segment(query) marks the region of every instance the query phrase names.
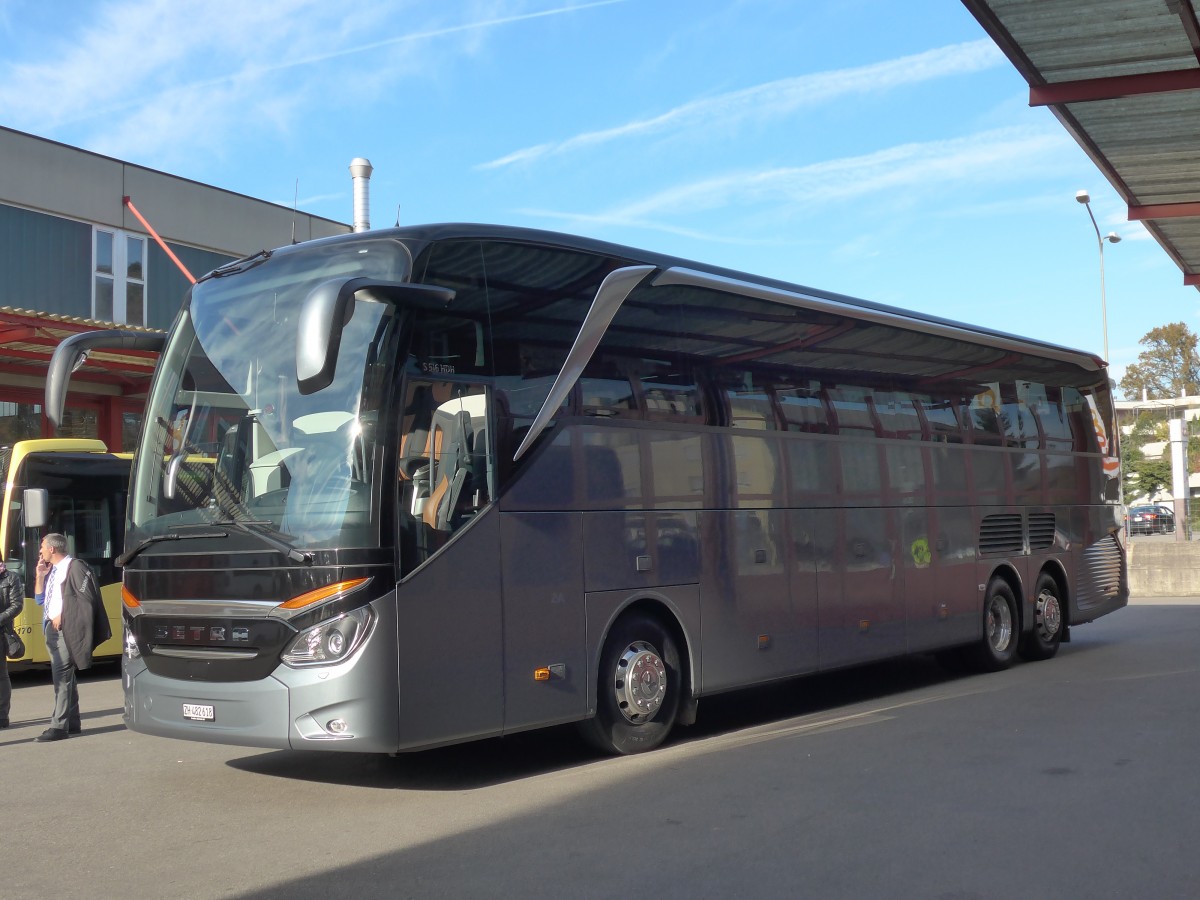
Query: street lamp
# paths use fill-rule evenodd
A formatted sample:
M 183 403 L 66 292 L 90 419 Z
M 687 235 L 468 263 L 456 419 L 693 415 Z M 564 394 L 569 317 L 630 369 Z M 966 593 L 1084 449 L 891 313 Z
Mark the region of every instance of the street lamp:
M 1104 263 L 1104 242 L 1107 241 L 1114 244 L 1120 242 L 1121 238 L 1116 232 L 1110 232 L 1102 238 L 1095 218 L 1090 207 L 1090 196 L 1087 190 L 1081 190 L 1076 193 L 1076 200 L 1085 206 L 1094 228 L 1098 244 L 1100 264 L 1100 277 L 1104 354 L 1105 363 L 1109 361 L 1107 320 L 1106 309 Z

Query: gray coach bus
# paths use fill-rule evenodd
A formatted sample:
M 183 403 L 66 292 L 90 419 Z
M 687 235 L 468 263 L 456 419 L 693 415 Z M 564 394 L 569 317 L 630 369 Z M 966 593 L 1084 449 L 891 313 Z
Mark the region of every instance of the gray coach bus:
M 1126 605 L 1128 594 L 1119 510 L 1116 438 L 1107 371 L 1094 355 L 886 306 L 582 238 L 494 226 L 442 225 L 358 233 L 263 252 L 212 272 L 195 286 L 163 346 L 130 487 L 123 584 L 125 721 L 135 732 L 259 747 L 402 752 L 573 721 L 606 752 L 648 751 L 695 717 L 699 699 L 718 692 L 909 653 L 938 652 L 989 670 L 1054 655 L 1072 628 Z M 89 339 L 61 346 L 50 381 L 58 383 Z

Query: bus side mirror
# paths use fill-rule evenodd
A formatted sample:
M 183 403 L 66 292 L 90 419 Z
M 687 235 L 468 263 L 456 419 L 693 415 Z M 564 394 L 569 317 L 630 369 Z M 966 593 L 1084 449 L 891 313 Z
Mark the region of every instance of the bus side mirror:
M 48 492 L 45 488 L 25 489 L 23 495 L 23 509 L 26 528 L 42 528 L 49 522 Z
M 45 388 L 45 414 L 56 430 L 61 426 L 71 374 L 84 362 L 91 351 L 96 349 L 115 350 L 144 350 L 161 352 L 165 345 L 166 336 L 160 333 L 150 334 L 110 330 L 77 333 L 65 339 L 55 347 L 48 367 Z
M 316 393 L 332 383 L 343 330 L 353 314 L 353 298 L 358 291 L 367 291 L 375 299 L 399 305 L 444 309 L 456 294 L 453 290 L 430 285 L 377 281 L 362 277 L 343 280 L 336 279 L 325 282 L 314 288 L 305 299 L 298 318 L 296 353 L 296 373 L 298 390 L 303 395 Z

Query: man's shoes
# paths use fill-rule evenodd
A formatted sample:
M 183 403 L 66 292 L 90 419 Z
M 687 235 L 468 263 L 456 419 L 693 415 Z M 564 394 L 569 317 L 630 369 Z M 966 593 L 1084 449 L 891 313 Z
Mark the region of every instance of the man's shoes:
M 0 728 L 8 728 L 10 723 L 9 718 L 0 718 Z
M 44 742 L 55 741 L 65 739 L 69 736 L 68 731 L 56 728 L 49 728 L 37 737 L 35 741 Z
M 81 723 L 74 723 L 69 726 L 68 730 L 68 734 L 72 735 L 76 735 L 81 733 Z

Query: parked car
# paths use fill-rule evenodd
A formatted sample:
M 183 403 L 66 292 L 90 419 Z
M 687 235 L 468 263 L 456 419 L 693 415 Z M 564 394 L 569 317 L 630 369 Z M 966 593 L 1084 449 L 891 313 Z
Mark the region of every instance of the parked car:
M 1139 505 L 1128 509 L 1127 514 L 1128 527 L 1131 534 L 1158 534 L 1173 533 L 1175 529 L 1175 519 L 1173 511 L 1169 508 L 1161 505 Z

